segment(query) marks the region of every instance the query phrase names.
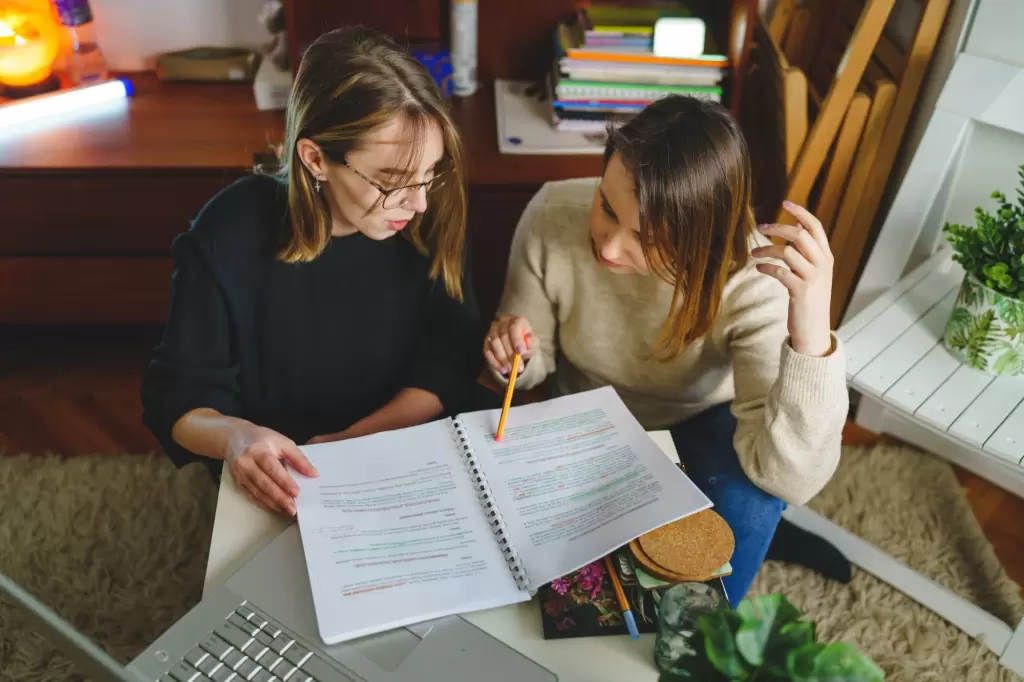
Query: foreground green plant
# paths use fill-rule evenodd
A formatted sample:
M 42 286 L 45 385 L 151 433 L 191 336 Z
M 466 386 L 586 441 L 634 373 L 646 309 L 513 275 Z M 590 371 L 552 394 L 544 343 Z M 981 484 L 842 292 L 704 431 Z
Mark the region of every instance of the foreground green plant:
M 975 210 L 975 225 L 969 226 L 947 222 L 943 227 L 946 238 L 954 250 L 953 260 L 961 264 L 967 274 L 986 286 L 1002 294 L 1017 297 L 1024 291 L 1024 164 L 1018 168 L 1019 184 L 1016 204 L 1010 203 L 1005 195 L 997 191 L 990 195 L 999 202 L 998 210 L 992 215 L 979 206 Z
M 703 682 L 744 681 L 783 682 L 875 682 L 884 680 L 884 673 L 874 662 L 850 643 L 817 643 L 814 622 L 802 619 L 803 614 L 783 596 L 778 594 L 745 599 L 735 611 L 725 608 L 697 617 L 697 630 L 691 636 L 687 651 L 674 666 L 675 673 L 661 675 L 660 682 L 677 682 L 696 680 Z

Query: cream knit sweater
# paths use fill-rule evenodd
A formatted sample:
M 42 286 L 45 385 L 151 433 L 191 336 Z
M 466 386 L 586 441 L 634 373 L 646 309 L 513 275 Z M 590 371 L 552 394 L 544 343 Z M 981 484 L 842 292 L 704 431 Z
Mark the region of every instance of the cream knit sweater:
M 507 282 L 498 314 L 526 316 L 540 343 L 540 351 L 529 360 L 516 386 L 532 388 L 554 373 L 554 392 L 560 396 L 611 384 L 646 429 L 665 429 L 714 405 L 731 401 L 738 424 L 733 441 L 744 471 L 758 487 L 792 504 L 803 504 L 817 494 L 832 475 L 839 461 L 842 430 L 848 411 L 844 348 L 833 334 L 833 352 L 822 359 L 798 354 L 788 345 L 788 291 L 776 280 L 757 271 L 752 262 L 728 281 L 721 310 L 708 335 L 688 345 L 678 357 L 666 363 L 648 357 L 668 312 L 673 288 L 654 275 L 618 274 L 605 270 L 595 261 L 589 239 L 589 214 L 598 178 L 547 183 L 532 199 L 519 222 L 512 245 Z

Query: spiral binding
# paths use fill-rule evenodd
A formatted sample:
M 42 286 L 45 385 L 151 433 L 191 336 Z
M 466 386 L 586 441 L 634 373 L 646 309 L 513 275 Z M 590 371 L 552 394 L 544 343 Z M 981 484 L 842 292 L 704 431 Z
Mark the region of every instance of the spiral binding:
M 497 536 L 499 546 L 519 588 L 524 591 L 530 592 L 530 581 L 515 549 L 508 536 L 502 517 L 497 508 L 486 479 L 480 469 L 475 453 L 464 428 L 459 420 L 454 420 L 452 424 L 453 435 L 462 456 L 479 500 L 486 511 L 486 516 L 493 533 Z

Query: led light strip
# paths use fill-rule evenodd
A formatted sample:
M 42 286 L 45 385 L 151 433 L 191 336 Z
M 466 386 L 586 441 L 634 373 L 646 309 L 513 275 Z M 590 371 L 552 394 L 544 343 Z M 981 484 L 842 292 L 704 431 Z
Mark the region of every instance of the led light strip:
M 71 112 L 102 103 L 125 98 L 132 94 L 132 86 L 127 80 L 115 79 L 94 84 L 56 91 L 18 100 L 12 100 L 0 105 L 0 129 L 22 123 Z

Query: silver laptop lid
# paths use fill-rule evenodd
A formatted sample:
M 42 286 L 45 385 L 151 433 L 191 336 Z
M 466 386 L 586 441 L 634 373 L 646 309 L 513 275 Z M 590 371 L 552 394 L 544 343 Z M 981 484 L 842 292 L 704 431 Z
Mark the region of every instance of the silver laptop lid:
M 6 596 L 44 632 L 76 666 L 79 671 L 100 682 L 144 682 L 130 672 L 105 651 L 95 644 L 59 615 L 6 575 L 0 572 L 0 594 Z
M 278 624 L 302 640 L 305 646 L 333 659 L 357 677 L 374 682 L 445 682 L 486 680 L 490 682 L 557 682 L 557 675 L 458 616 L 451 616 L 332 645 L 325 645 L 319 635 L 303 548 L 297 524 L 292 524 L 226 580 L 224 586 L 276 620 Z

